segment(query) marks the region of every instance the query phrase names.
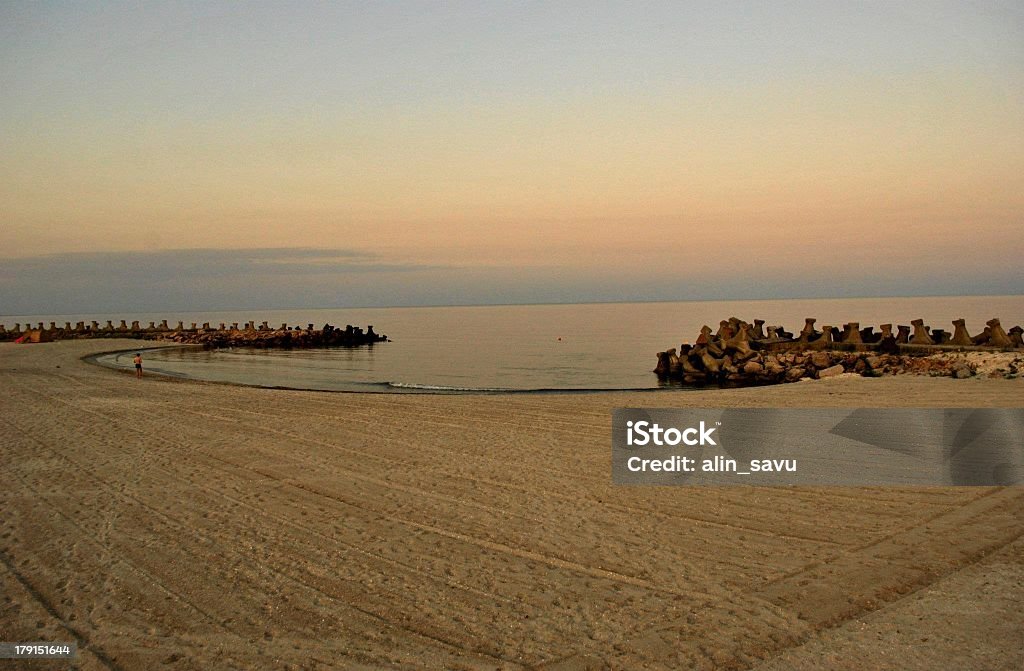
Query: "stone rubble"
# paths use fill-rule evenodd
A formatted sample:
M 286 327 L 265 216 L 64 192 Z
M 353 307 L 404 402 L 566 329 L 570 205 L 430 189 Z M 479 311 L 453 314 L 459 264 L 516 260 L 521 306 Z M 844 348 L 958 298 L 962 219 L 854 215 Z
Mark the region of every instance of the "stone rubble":
M 1024 374 L 1024 343 L 1020 337 L 1024 330 L 1018 325 L 1005 332 L 998 319 L 989 320 L 983 332 L 971 338 L 962 319 L 955 320 L 953 332 L 928 328 L 921 319 L 914 319 L 910 325 L 899 325 L 894 335 L 892 324 L 882 324 L 877 334 L 872 327 L 862 328 L 855 322 L 845 324 L 843 330 L 830 326 L 815 329 L 816 319 L 808 318 L 797 336 L 777 326 L 764 327 L 764 320 L 756 319 L 752 324 L 733 317 L 722 321 L 714 335 L 710 326 L 704 326 L 693 345 L 686 343 L 658 354 L 658 363 L 654 371 L 662 381 L 676 381 L 686 384 L 716 384 L 728 386 L 761 385 L 830 378 L 853 374 L 868 377 L 907 374 L 953 377 L 959 379 L 977 376 L 1016 378 Z
M 387 337 L 374 332 L 372 325 L 363 328 L 349 325 L 343 329 L 326 324 L 320 329 L 314 329 L 313 323 L 304 328 L 283 324 L 278 328 L 273 328 L 265 321 L 258 325 L 254 322 L 247 322 L 241 328 L 237 322 L 230 325 L 222 323 L 213 328 L 209 322 L 199 325 L 192 323 L 189 329 L 180 321 L 172 329 L 165 319 L 158 325 L 150 321 L 148 327 L 142 327 L 137 320 L 128 325 L 124 319 L 116 327 L 110 320 L 103 327 L 97 321 L 79 322 L 73 327 L 68 321 L 63 328 L 51 321 L 48 328 L 41 322 L 36 329 L 28 325 L 23 331 L 20 323 L 9 330 L 0 323 L 0 341 L 30 342 L 35 343 L 69 339 L 100 338 L 131 338 L 203 345 L 209 348 L 232 347 L 285 348 L 322 347 L 335 346 L 351 347 L 388 341 Z

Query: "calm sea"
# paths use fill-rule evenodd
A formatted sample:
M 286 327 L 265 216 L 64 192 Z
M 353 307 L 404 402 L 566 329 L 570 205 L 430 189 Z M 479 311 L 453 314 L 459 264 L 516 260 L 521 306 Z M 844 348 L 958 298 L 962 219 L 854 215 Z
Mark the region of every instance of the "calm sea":
M 150 314 L 13 316 L 1 318 L 4 324 L 50 321 L 121 320 L 225 323 L 267 320 L 271 325 L 373 325 L 377 332 L 387 334 L 393 341 L 359 349 L 276 350 L 239 349 L 208 351 L 192 348 L 151 351 L 145 357 L 149 371 L 191 378 L 257 385 L 329 390 L 410 392 L 439 391 L 652 389 L 660 386 L 653 372 L 657 352 L 695 339 L 704 323 L 716 328 L 719 320 L 734 316 L 750 321 L 760 318 L 798 332 L 805 317 L 816 317 L 819 325 L 859 321 L 862 327 L 883 323 L 906 324 L 920 316 L 933 328 L 951 329 L 950 320 L 964 316 L 971 334 L 980 332 L 989 318 L 999 316 L 1005 328 L 1024 322 L 1024 296 L 741 301 L 452 307 L 341 309 Z M 103 356 L 102 364 L 129 367 L 131 354 Z

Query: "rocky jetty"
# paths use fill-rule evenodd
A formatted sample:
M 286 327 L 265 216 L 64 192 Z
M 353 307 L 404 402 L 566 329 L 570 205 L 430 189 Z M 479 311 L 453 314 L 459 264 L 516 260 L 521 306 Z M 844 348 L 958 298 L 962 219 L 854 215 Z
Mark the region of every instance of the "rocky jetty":
M 204 345 L 211 348 L 220 347 L 298 348 L 305 347 L 352 347 L 388 341 L 387 337 L 374 332 L 372 325 L 363 328 L 351 325 L 341 328 L 326 324 L 321 329 L 315 329 L 313 323 L 303 327 L 282 324 L 277 328 L 272 327 L 265 321 L 258 325 L 250 321 L 240 327 L 238 323 L 216 325 L 191 323 L 190 327 L 179 321 L 175 327 L 170 327 L 166 319 L 158 324 L 151 322 L 145 328 L 136 320 L 129 325 L 124 319 L 116 327 L 111 320 L 101 327 L 99 321 L 79 322 L 73 327 L 69 321 L 61 328 L 51 321 L 48 328 L 41 323 L 36 327 L 16 325 L 11 330 L 0 324 L 0 341 L 31 342 L 47 342 L 68 339 L 107 338 L 130 338 Z
M 1017 377 L 1024 373 L 1024 345 L 1021 325 L 1004 331 L 999 319 L 990 319 L 982 332 L 971 337 L 963 319 L 952 321 L 952 331 L 929 328 L 920 318 L 907 325 L 898 325 L 894 334 L 892 324 L 861 328 L 857 322 L 846 323 L 842 329 L 828 325 L 817 330 L 814 318 L 807 318 L 801 332 L 794 334 L 779 326 L 765 326 L 765 320 L 756 319 L 751 323 L 733 317 L 720 322 L 718 330 L 705 325 L 693 344 L 687 343 L 657 354 L 658 362 L 654 372 L 664 381 L 675 380 L 686 384 L 763 385 L 833 377 L 845 374 L 876 376 L 908 373 L 963 378 L 983 373 L 994 377 Z

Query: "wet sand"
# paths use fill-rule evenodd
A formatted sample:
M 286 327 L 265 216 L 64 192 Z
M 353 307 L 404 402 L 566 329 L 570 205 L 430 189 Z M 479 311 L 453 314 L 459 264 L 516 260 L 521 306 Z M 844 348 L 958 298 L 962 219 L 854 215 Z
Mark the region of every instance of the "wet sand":
M 80 341 L 37 345 L 0 344 L 0 443 L 4 457 L 0 488 L 0 641 L 78 641 L 82 669 L 335 668 L 665 668 L 1018 669 L 1024 662 L 1024 488 L 615 488 L 610 483 L 610 410 L 616 407 L 1024 406 L 1024 379 L 847 378 L 752 389 L 682 392 L 467 396 L 365 395 L 257 389 L 147 377 L 103 369 L 80 361 L 87 353 L 136 346 L 131 341 Z M 65 668 L 36 661 L 30 668 Z

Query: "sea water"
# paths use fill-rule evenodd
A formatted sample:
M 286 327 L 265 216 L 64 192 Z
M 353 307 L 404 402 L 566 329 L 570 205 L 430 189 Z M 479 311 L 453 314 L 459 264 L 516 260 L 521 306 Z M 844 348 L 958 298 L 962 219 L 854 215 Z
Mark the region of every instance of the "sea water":
M 357 348 L 270 350 L 246 348 L 211 350 L 190 347 L 148 351 L 144 357 L 148 371 L 181 377 L 264 386 L 345 391 L 424 392 L 656 389 L 660 384 L 653 372 L 657 352 L 694 340 L 705 323 L 716 329 L 720 320 L 733 316 L 749 321 L 759 318 L 797 332 L 807 316 L 816 318 L 818 327 L 856 321 L 863 327 L 884 323 L 905 324 L 920 316 L 930 327 L 952 330 L 951 320 L 964 316 L 971 334 L 980 332 L 989 318 L 1000 317 L 1005 328 L 1024 322 L 1024 296 L 995 297 L 941 297 L 681 302 L 437 307 L 269 310 L 99 315 L 56 315 L 1 318 L 8 327 L 18 323 L 124 320 L 210 323 L 267 321 L 272 325 L 373 325 L 376 332 L 388 335 L 392 342 Z M 98 357 L 103 365 L 131 368 L 133 352 Z

